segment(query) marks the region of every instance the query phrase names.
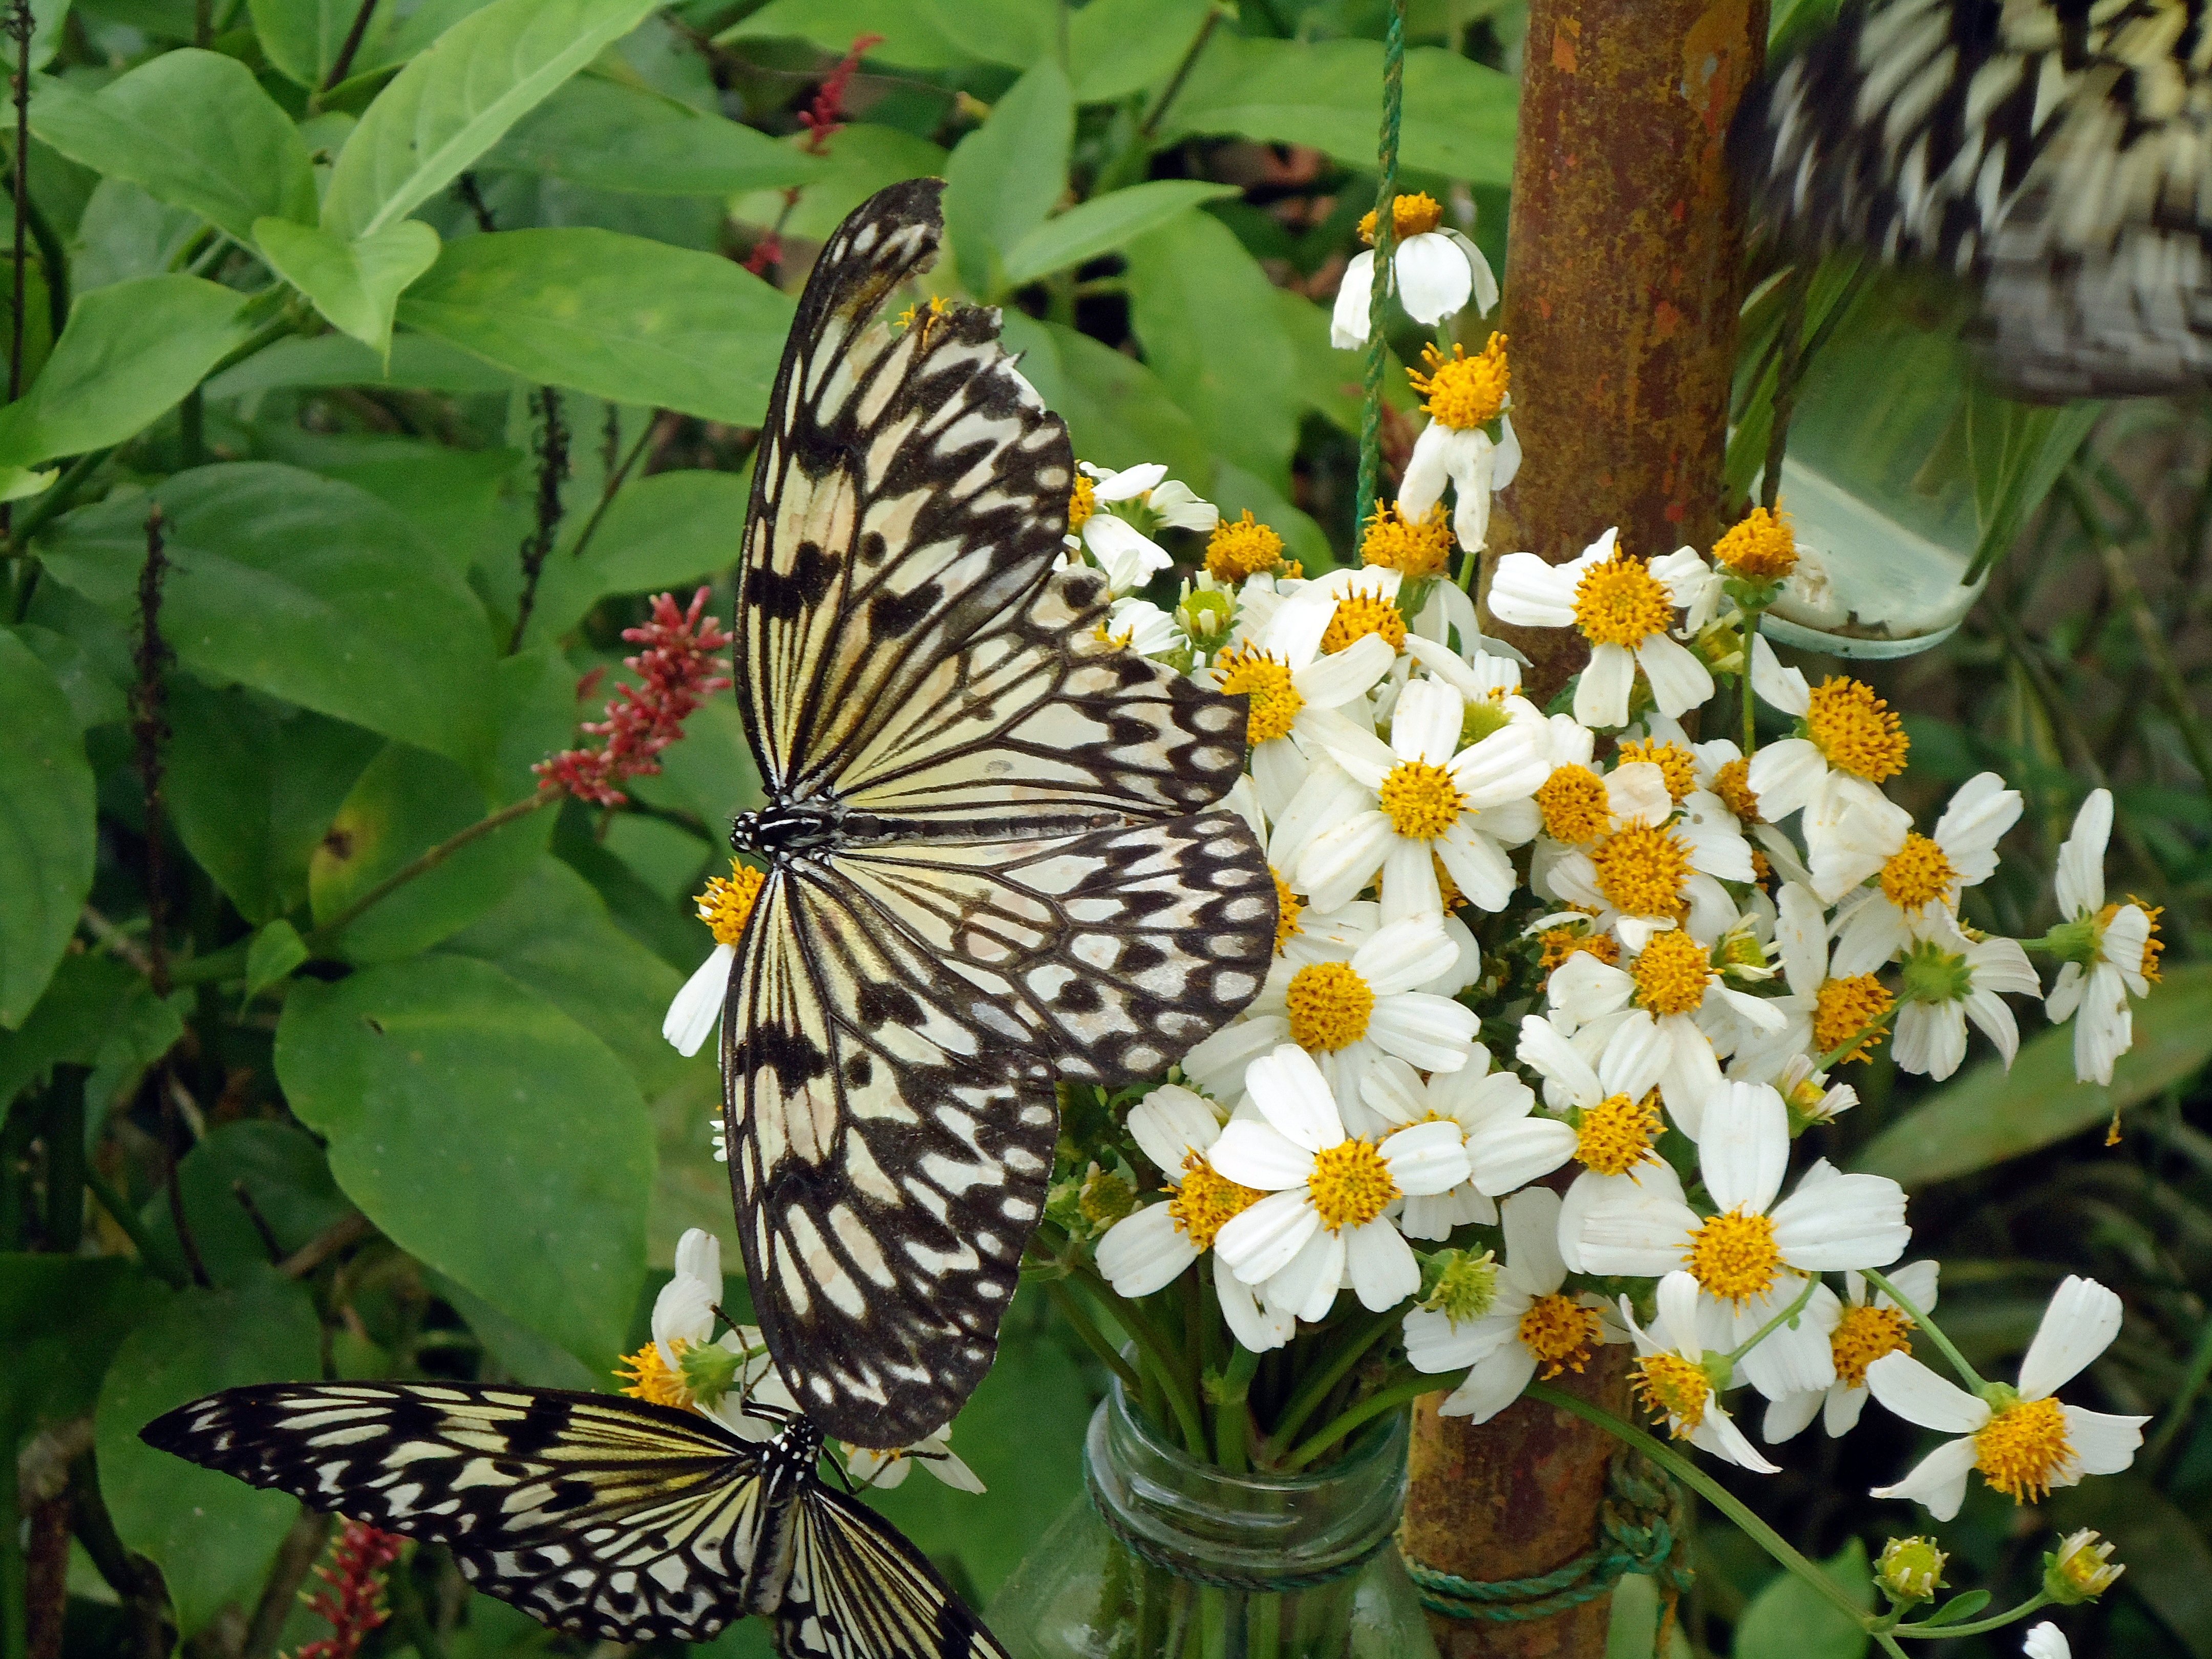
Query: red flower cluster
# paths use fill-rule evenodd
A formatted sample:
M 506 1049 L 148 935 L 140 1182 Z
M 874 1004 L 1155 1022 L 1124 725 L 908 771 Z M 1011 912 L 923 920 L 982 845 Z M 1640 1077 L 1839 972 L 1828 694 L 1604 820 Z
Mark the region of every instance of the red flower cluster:
M 295 1659 L 355 1659 L 368 1636 L 391 1616 L 382 1603 L 386 1573 L 397 1560 L 404 1539 L 356 1521 L 346 1520 L 331 1548 L 329 1565 L 319 1565 L 313 1570 L 326 1587 L 306 1598 L 307 1607 L 332 1626 L 332 1635 L 305 1644 Z
M 708 696 L 733 685 L 718 654 L 731 644 L 731 636 L 703 613 L 711 591 L 702 586 L 687 610 L 679 611 L 671 594 L 655 596 L 651 623 L 623 631 L 623 639 L 648 647 L 624 663 L 644 681 L 641 686 L 620 685 L 606 706 L 606 720 L 581 725 L 581 732 L 607 739 L 600 747 L 565 750 L 533 766 L 541 791 L 562 790 L 579 799 L 612 807 L 628 799 L 617 785 L 629 777 L 660 771 L 657 756 L 682 735 L 683 722 Z M 579 696 L 587 695 L 599 670 L 580 682 Z
M 827 140 L 844 125 L 843 100 L 864 54 L 885 39 L 878 33 L 864 33 L 857 37 L 845 56 L 823 82 L 810 108 L 799 112 L 797 119 L 809 132 L 801 147 L 809 154 L 826 154 Z

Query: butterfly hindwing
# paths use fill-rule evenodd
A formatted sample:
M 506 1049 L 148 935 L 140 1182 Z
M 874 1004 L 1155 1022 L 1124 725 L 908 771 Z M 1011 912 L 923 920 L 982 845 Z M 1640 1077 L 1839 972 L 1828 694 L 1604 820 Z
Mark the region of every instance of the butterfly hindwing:
M 777 1650 L 791 1659 L 868 1659 L 879 1655 L 943 1656 L 943 1659 L 1006 1659 L 1006 1651 L 915 1547 L 875 1512 L 827 1486 L 816 1486 L 793 1528 L 790 1579 L 775 1626 Z

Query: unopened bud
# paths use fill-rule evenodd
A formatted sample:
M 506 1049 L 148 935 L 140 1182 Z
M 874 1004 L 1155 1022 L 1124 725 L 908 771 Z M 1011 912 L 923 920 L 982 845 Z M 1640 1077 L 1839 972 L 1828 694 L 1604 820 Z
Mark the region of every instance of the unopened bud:
M 678 1367 L 684 1386 L 694 1400 L 702 1407 L 715 1404 L 732 1389 L 744 1362 L 741 1356 L 714 1342 L 688 1345 L 680 1352 Z
M 1498 1270 L 1493 1253 L 1486 1250 L 1478 1256 L 1460 1249 L 1447 1249 L 1426 1259 L 1423 1265 L 1423 1297 L 1420 1305 L 1428 1310 L 1442 1313 L 1455 1324 L 1479 1319 L 1489 1311 L 1496 1298 Z
M 1930 1540 L 1918 1535 L 1888 1540 L 1876 1562 L 1877 1582 L 1893 1602 L 1910 1603 L 1930 1600 L 1944 1583 L 1942 1574 L 1948 1556 Z
M 2064 1605 L 2074 1605 L 2096 1599 L 2110 1588 L 2125 1571 L 2124 1565 L 2110 1562 L 2114 1545 L 2102 1539 L 2096 1530 L 2082 1528 L 2063 1537 L 2057 1552 L 2045 1555 L 2044 1590 L 2052 1600 Z
M 1236 602 L 1233 592 L 1210 585 L 1211 578 L 1201 578 L 1201 585 L 1184 592 L 1176 609 L 1176 619 L 1195 646 L 1208 653 L 1227 641 L 1233 621 Z
M 1135 1208 L 1136 1193 L 1130 1182 L 1116 1173 L 1094 1166 L 1082 1186 L 1079 1201 L 1079 1212 L 1093 1229 L 1102 1232 L 1127 1215 Z

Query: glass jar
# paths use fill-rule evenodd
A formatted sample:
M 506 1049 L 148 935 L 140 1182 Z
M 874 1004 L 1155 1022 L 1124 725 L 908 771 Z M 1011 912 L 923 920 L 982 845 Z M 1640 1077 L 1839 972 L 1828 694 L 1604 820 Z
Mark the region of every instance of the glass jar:
M 1231 1474 L 1192 1457 L 1133 1413 L 1118 1385 L 1092 1416 L 1084 1449 L 1088 1495 L 1075 1500 L 1004 1583 L 986 1614 L 992 1631 L 1018 1659 L 1434 1659 L 1426 1620 L 1392 1542 L 1406 1494 L 1408 1425 L 1402 1413 L 1365 1431 L 1332 1464 L 1297 1473 Z

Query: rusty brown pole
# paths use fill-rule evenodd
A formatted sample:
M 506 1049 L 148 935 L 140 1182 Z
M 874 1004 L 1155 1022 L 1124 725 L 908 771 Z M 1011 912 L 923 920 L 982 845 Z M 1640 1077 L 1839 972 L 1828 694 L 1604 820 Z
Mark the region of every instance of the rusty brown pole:
M 1486 561 L 1522 548 L 1563 563 L 1611 525 L 1631 552 L 1647 558 L 1686 543 L 1708 550 L 1719 532 L 1724 439 L 1740 296 L 1742 234 L 1723 161 L 1727 124 L 1764 54 L 1767 0 L 1530 0 L 1505 284 L 1515 422 L 1526 459 L 1492 518 Z M 1595 1543 L 1611 1440 L 1564 1413 L 1525 1399 L 1480 1427 L 1437 1415 L 1434 1395 L 1416 1406 L 1406 1543 L 1413 1558 L 1468 1578 L 1494 1581 L 1540 1575 L 1574 1559 Z M 1443 1659 L 1601 1659 L 1611 1602 L 1604 1596 L 1554 1617 L 1515 1622 L 1431 1618 Z M 1531 655 L 1531 695 L 1545 702 L 1582 664 L 1574 635 L 1498 628 Z M 1619 1411 L 1626 1407 L 1626 1357 L 1614 1347 L 1583 1376 L 1558 1379 Z

